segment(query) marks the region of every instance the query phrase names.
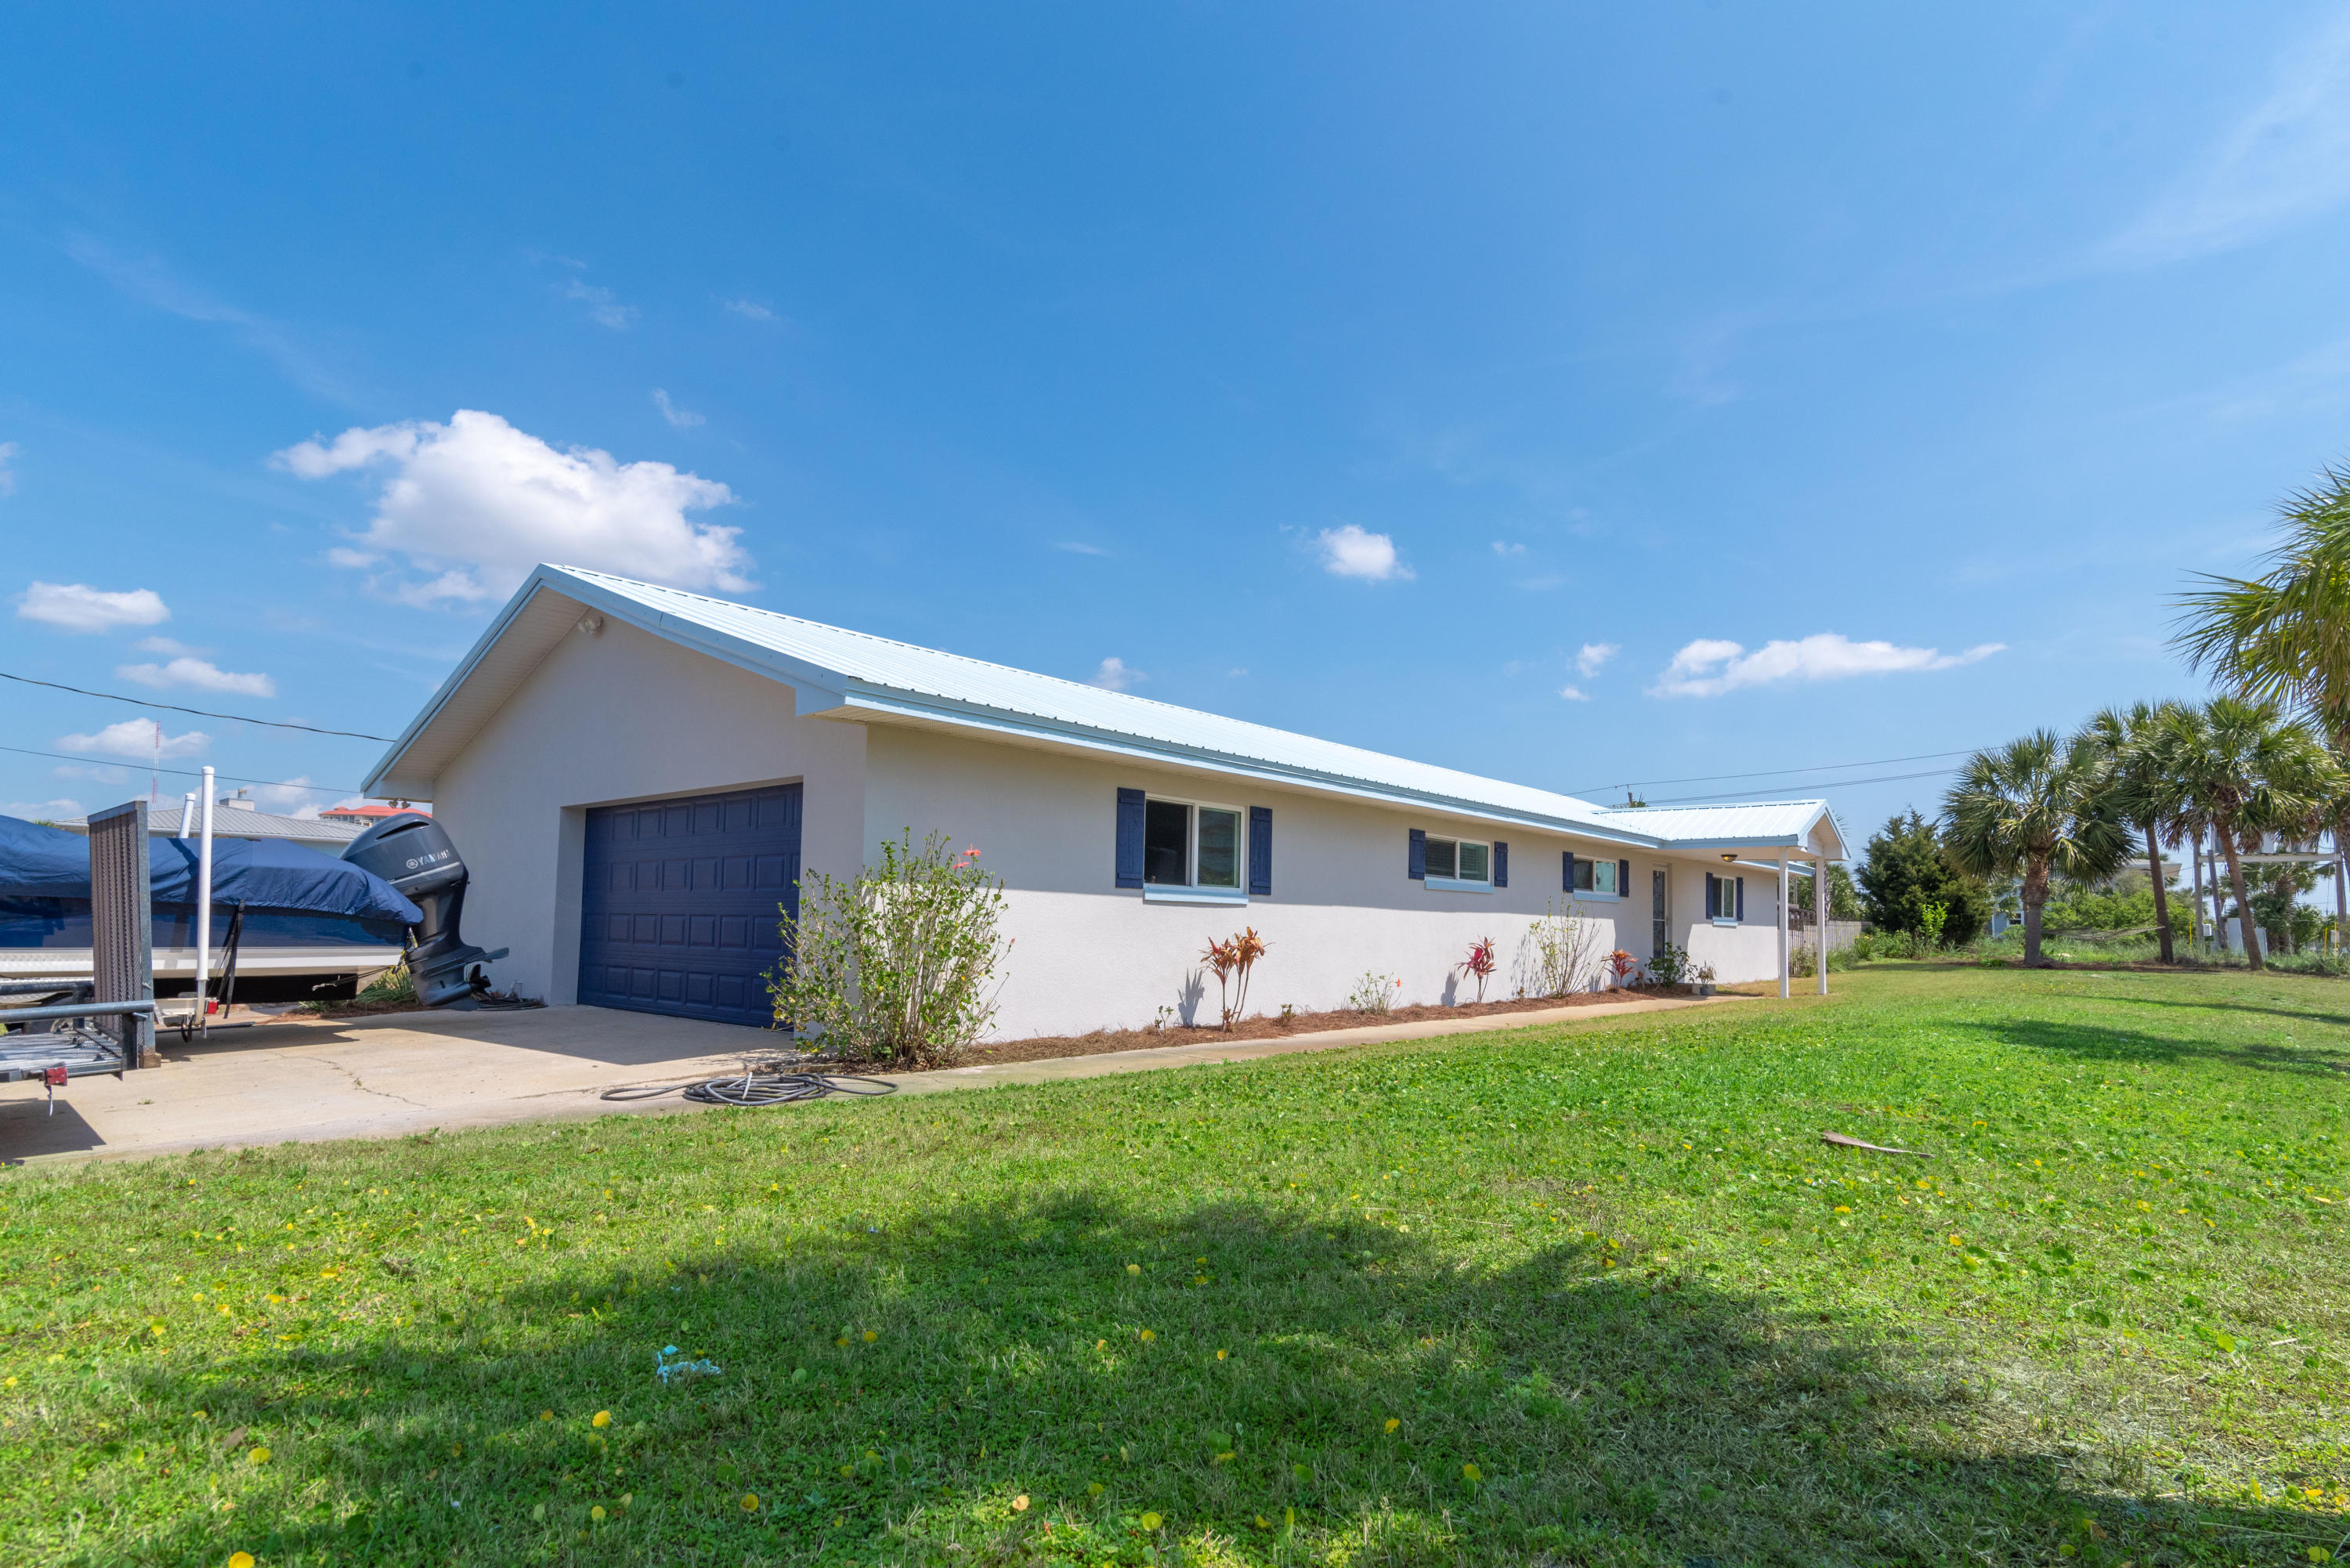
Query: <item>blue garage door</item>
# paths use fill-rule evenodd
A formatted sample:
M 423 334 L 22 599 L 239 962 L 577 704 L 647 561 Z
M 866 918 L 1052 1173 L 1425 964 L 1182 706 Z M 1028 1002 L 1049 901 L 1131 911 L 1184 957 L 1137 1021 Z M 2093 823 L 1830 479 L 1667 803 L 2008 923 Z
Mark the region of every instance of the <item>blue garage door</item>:
M 795 785 L 594 809 L 588 814 L 583 884 L 583 922 L 578 999 L 580 1002 L 761 1026 L 773 1021 L 764 976 L 785 955 L 779 929 L 784 910 L 797 914 L 803 788 Z

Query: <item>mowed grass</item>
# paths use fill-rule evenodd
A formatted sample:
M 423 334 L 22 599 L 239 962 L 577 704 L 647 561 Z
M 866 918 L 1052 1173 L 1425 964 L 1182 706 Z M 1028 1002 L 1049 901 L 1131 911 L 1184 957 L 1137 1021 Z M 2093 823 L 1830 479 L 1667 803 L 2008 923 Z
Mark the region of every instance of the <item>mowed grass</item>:
M 2350 1518 L 2345 1316 L 2350 986 L 2305 978 L 1913 969 L 1836 976 L 1842 994 L 1035 1087 L 587 1123 L 29 1172 L 0 1181 L 0 1542 L 11 1561 L 88 1563 L 2308 1563 L 2342 1550 Z M 1823 1147 L 1824 1129 L 1925 1151 L 1923 1161 Z M 719 1367 L 660 1378 L 662 1359 Z

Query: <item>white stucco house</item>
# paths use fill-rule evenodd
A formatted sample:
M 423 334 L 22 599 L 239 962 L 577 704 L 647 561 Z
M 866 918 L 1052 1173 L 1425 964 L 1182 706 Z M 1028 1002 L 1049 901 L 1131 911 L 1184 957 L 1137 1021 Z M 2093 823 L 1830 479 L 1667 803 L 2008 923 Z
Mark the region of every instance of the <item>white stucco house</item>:
M 1497 940 L 1508 995 L 1512 961 L 1535 921 L 1569 904 L 1603 926 L 1603 944 L 1645 959 L 1669 940 L 1730 981 L 1785 978 L 1787 878 L 1846 853 L 1835 816 L 1818 801 L 1625 810 L 591 571 L 539 566 L 365 781 L 369 795 L 430 800 L 471 868 L 466 938 L 512 950 L 496 981 L 545 998 L 765 1025 L 764 973 L 781 956 L 777 913 L 809 871 L 851 876 L 886 839 L 943 831 L 1005 883 L 1010 950 L 996 1028 L 1001 1038 L 1148 1025 L 1165 1009 L 1213 1019 L 1213 981 L 1202 998 L 1199 957 L 1208 941 L 1252 925 L 1273 944 L 1252 988 L 1252 1008 L 1335 1009 L 1367 971 L 1396 977 L 1403 1005 L 1463 999 L 1459 964 L 1478 939 Z

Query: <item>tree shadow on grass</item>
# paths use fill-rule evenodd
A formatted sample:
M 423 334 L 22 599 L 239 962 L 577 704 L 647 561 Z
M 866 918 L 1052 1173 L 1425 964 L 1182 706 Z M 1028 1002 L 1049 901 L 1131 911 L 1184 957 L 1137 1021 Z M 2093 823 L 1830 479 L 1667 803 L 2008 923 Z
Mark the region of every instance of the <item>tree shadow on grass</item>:
M 1383 1223 L 1337 1223 L 1272 1204 L 1222 1200 L 1149 1215 L 1076 1189 L 1008 1207 L 939 1208 L 881 1231 L 856 1220 L 775 1240 L 681 1238 L 678 1252 L 626 1270 L 553 1251 L 536 1287 L 469 1297 L 458 1265 L 383 1282 L 442 1303 L 416 1326 L 353 1342 L 284 1346 L 207 1371 L 142 1356 L 113 1370 L 124 1411 L 186 1446 L 268 1445 L 268 1466 L 240 1470 L 235 1512 L 141 1501 L 148 1479 L 103 1458 L 75 1472 L 93 1529 L 59 1561 L 216 1563 L 239 1548 L 274 1563 L 1863 1563 L 2052 1561 L 2068 1545 L 2081 1563 L 2242 1561 L 2250 1530 L 2270 1548 L 2322 1539 L 2282 1505 L 2218 1511 L 2128 1501 L 2129 1476 L 2084 1476 L 2079 1460 L 1992 1443 L 1981 1389 L 1849 1334 L 1659 1268 L 1633 1280 L 1606 1241 L 1576 1231 L 1520 1265 L 1490 1269 Z M 669 1345 L 723 1370 L 660 1380 L 654 1367 Z
M 2350 1075 L 2350 1049 L 2254 1042 L 2229 1044 L 2116 1027 L 2024 1018 L 1989 1021 L 1953 1021 L 1947 1026 L 1964 1030 L 2001 1044 L 2114 1063 L 2173 1064 L 2192 1061 L 2210 1062 L 2254 1070 L 2324 1078 Z

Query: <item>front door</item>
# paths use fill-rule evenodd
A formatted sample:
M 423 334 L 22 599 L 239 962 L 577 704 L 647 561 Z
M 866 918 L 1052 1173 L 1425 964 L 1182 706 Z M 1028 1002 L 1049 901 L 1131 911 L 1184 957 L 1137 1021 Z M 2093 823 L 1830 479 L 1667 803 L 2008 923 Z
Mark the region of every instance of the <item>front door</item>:
M 1652 899 L 1652 938 L 1651 957 L 1661 955 L 1669 943 L 1670 925 L 1669 900 L 1669 871 L 1659 867 L 1651 872 Z

